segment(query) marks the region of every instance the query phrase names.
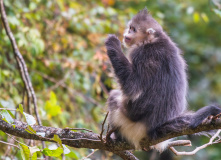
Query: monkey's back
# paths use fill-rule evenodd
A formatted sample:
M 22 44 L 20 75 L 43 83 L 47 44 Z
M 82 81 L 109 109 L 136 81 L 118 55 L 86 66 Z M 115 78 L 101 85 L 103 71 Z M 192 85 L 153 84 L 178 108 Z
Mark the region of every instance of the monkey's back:
M 144 121 L 148 126 L 152 128 L 165 122 L 170 119 L 175 117 L 181 114 L 186 108 L 186 94 L 188 86 L 187 82 L 186 69 L 186 65 L 184 60 L 175 44 L 165 35 L 162 39 L 152 44 L 148 44 L 139 47 L 133 50 L 130 56 L 133 67 L 133 72 L 137 74 L 133 77 L 134 83 L 140 92 L 141 93 L 138 98 L 134 100 L 130 99 L 126 102 L 125 106 L 129 117 L 132 121 Z

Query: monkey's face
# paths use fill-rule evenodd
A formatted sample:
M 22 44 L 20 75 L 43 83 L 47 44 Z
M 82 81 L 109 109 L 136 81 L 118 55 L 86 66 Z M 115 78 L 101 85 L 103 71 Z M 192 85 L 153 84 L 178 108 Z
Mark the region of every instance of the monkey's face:
M 131 23 L 125 31 L 124 36 L 123 43 L 125 47 L 139 46 L 144 45 L 148 43 L 151 43 L 156 41 L 155 33 L 156 31 L 152 28 L 147 28 L 150 26 L 146 25 L 145 26 L 144 28 L 141 22 L 140 25 L 133 25 L 133 23 Z
M 125 31 L 124 35 L 123 42 L 126 47 L 130 47 L 134 45 L 139 45 L 139 44 L 144 42 L 146 37 L 146 34 L 144 33 L 143 32 L 139 27 L 135 25 L 129 24 L 128 28 Z
M 157 41 L 156 33 L 162 31 L 162 28 L 157 21 L 153 19 L 151 15 L 148 13 L 146 9 L 142 10 L 138 13 L 138 14 L 134 16 L 130 22 L 128 24 L 128 28 L 125 30 L 123 42 L 126 47 L 138 46 L 143 45 L 148 43 L 152 43 Z

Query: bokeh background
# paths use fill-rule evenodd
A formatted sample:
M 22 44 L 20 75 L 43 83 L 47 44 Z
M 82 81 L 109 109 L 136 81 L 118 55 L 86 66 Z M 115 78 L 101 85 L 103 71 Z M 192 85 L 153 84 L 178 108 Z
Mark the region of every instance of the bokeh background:
M 20 50 L 26 62 L 33 86 L 37 96 L 40 115 L 44 125 L 63 128 L 68 127 L 88 128 L 99 134 L 101 130 L 101 124 L 106 113 L 106 108 L 105 104 L 109 91 L 117 86 L 113 73 L 111 71 L 111 66 L 106 54 L 104 41 L 108 34 L 116 34 L 122 41 L 122 35 L 126 25 L 130 18 L 146 6 L 155 19 L 160 23 L 168 34 L 177 44 L 182 51 L 188 65 L 189 89 L 188 97 L 189 109 L 196 110 L 203 106 L 213 103 L 221 103 L 221 0 L 203 0 L 199 1 L 191 0 L 151 0 L 145 1 L 135 0 L 131 1 L 127 0 L 81 0 L 19 0 L 4 0 L 9 23 L 18 44 Z M 24 86 L 20 77 L 9 40 L 1 22 L 0 27 L 0 102 L 4 107 L 15 108 L 17 104 L 21 103 L 24 93 Z M 169 151 L 160 155 L 153 151 L 148 153 L 136 151 L 136 156 L 142 159 L 156 159 L 192 160 L 196 159 L 205 160 L 221 160 L 221 145 L 217 144 L 204 149 L 193 156 L 172 156 Z M 68 155 L 66 155 L 66 159 L 80 159 L 88 155 L 92 151 L 87 149 L 81 149 L 69 148 L 72 152 Z M 95 159 L 119 159 L 110 153 L 102 151 L 97 151 L 94 155 L 88 158 Z M 191 136 L 195 146 L 199 146 L 207 142 L 208 138 Z M 11 153 L 12 158 L 21 159 L 20 152 L 12 148 Z M 6 145 L 1 144 L 0 157 L 3 157 L 7 149 Z M 7 141 L 7 137 L 4 133 L 0 131 L 0 140 Z M 188 147 L 182 147 L 177 150 L 192 150 Z M 25 97 L 24 107 L 27 105 Z

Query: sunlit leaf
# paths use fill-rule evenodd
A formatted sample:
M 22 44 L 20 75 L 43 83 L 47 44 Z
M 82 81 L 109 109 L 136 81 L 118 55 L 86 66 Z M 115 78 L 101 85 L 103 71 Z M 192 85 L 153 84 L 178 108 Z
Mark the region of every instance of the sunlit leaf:
M 201 16 L 203 20 L 207 23 L 209 22 L 209 20 L 208 16 L 204 13 L 202 13 Z
M 23 113 L 23 108 L 22 104 L 19 104 L 19 108 L 18 106 L 17 111 L 19 111 L 22 115 Z
M 46 100 L 45 107 L 46 110 L 48 115 L 52 116 L 56 116 L 61 113 L 61 108 L 58 104 L 57 106 L 57 100 L 56 96 L 54 92 L 50 92 L 50 98 L 47 102 Z
M 32 154 L 31 159 L 32 160 L 37 160 L 37 153 L 36 152 Z
M 200 21 L 200 16 L 198 12 L 194 12 L 193 17 L 194 22 L 197 23 Z
M 63 151 L 62 147 L 59 147 L 55 150 L 51 150 L 47 148 L 43 149 L 43 152 L 42 153 L 47 156 L 59 157 L 63 152 Z
M 27 128 L 27 129 L 33 133 L 31 134 L 36 134 L 36 132 L 29 124 Z
M 71 151 L 71 152 L 65 155 L 66 156 L 71 157 L 69 158 L 73 158 L 77 160 L 79 159 L 78 155 L 73 151 Z
M 62 142 L 58 135 L 54 134 L 54 137 L 51 139 L 55 141 L 62 147 Z
M 30 156 L 30 152 L 29 147 L 22 144 L 19 144 L 21 151 L 21 153 L 23 160 L 29 160 Z

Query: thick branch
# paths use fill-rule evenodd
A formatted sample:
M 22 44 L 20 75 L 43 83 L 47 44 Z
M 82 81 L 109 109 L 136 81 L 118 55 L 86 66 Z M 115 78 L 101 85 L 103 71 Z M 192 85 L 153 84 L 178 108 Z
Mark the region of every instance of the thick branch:
M 65 129 L 50 127 L 41 126 L 37 125 L 31 126 L 38 132 L 44 132 L 46 137 L 42 137 L 34 134 L 31 134 L 25 131 L 27 124 L 23 122 L 16 120 L 15 121 L 15 128 L 10 124 L 0 119 L 0 128 L 3 132 L 8 133 L 15 136 L 27 139 L 39 140 L 44 141 L 53 141 L 48 138 L 52 138 L 54 134 L 58 135 L 61 139 L 63 144 L 65 144 L 69 146 L 79 148 L 83 148 L 100 149 L 109 151 L 117 153 L 117 151 L 121 151 L 134 149 L 134 147 L 126 142 L 124 141 L 111 141 L 107 144 L 108 143 L 102 143 L 99 138 L 98 139 L 99 134 L 91 133 L 92 132 L 83 133 L 75 132 Z M 204 131 L 212 130 L 217 129 L 221 129 L 221 120 L 219 119 L 218 118 L 214 124 L 204 124 L 194 129 L 188 128 L 184 128 L 182 132 L 176 132 L 166 133 L 166 136 L 156 140 L 151 140 L 147 138 L 147 139 L 142 140 L 141 145 L 143 147 L 147 147 L 158 143 L 165 140 L 179 136 L 192 134 Z

